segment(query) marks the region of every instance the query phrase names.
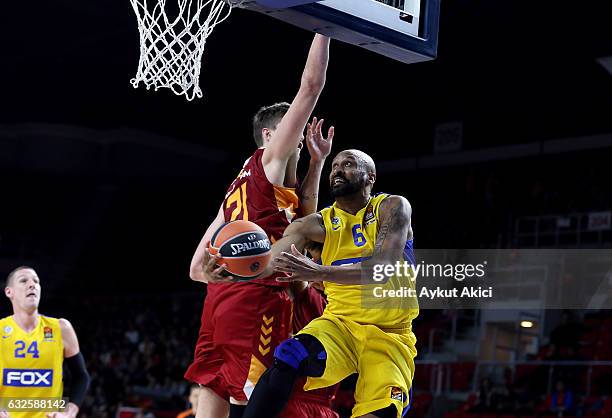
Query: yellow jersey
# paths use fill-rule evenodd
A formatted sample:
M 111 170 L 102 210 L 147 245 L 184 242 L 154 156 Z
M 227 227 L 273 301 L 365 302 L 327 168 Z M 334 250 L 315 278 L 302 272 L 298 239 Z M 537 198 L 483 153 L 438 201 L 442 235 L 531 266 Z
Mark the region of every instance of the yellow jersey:
M 0 398 L 61 398 L 63 391 L 63 368 L 64 350 L 61 331 L 58 319 L 48 317 L 40 315 L 38 324 L 34 330 L 27 332 L 20 328 L 11 315 L 0 320 L 0 373 L 1 377 L 0 388 Z M 46 417 L 46 412 L 16 412 L 10 411 L 11 418 L 20 417 Z
M 413 267 L 415 263 L 412 244 L 412 239 L 406 241 L 404 252 L 404 260 L 397 260 L 408 267 L 408 276 L 402 273 L 390 275 L 386 283 L 377 283 L 366 285 L 345 285 L 328 282 L 324 282 L 328 302 L 326 314 L 347 318 L 357 323 L 374 325 L 384 329 L 411 330 L 411 322 L 419 313 L 415 287 L 415 276 Z M 379 228 L 379 208 L 382 201 L 390 195 L 380 193 L 370 198 L 368 204 L 357 213 L 353 215 L 333 205 L 320 211 L 324 222 L 326 233 L 321 258 L 322 265 L 333 266 L 358 263 L 371 257 L 374 251 Z

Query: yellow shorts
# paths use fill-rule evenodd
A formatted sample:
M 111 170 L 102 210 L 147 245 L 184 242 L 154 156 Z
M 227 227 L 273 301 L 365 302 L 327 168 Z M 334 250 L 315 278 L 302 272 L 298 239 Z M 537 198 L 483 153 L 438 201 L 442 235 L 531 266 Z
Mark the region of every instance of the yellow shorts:
M 318 339 L 323 345 L 327 353 L 326 367 L 323 376 L 314 378 L 309 377 L 304 387 L 305 391 L 334 385 L 353 373 L 359 373 L 355 394 L 356 404 L 352 411 L 352 417 L 358 417 L 387 407 L 392 404 L 396 406 L 399 418 L 410 403 L 409 395 L 415 368 L 414 359 L 417 353 L 415 348 L 416 338 L 409 328 L 389 330 L 383 330 L 373 325 L 361 325 L 349 319 L 338 317 L 324 313 L 322 316 L 310 322 L 299 334 L 308 334 Z

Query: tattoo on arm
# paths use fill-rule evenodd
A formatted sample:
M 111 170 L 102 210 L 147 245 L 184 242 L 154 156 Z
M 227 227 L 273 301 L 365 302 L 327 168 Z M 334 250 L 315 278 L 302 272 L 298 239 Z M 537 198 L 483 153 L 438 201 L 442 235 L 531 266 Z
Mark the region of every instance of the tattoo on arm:
M 318 195 L 316 194 L 312 194 L 310 195 L 303 195 L 301 196 L 301 200 L 306 201 L 313 200 L 318 198 Z
M 384 246 L 390 227 L 390 222 L 396 215 L 398 208 L 396 207 L 392 207 L 389 216 L 384 219 L 378 233 L 376 241 L 375 250 L 375 254 L 380 254 Z
M 400 248 L 395 248 L 401 241 L 405 241 L 407 237 L 407 229 L 410 224 L 410 211 L 408 202 L 402 198 L 395 198 L 393 199 L 386 199 L 381 204 L 380 211 L 388 212 L 381 220 L 381 225 L 378 232 L 374 252 L 374 256 L 384 257 L 386 252 L 390 251 L 395 252 Z

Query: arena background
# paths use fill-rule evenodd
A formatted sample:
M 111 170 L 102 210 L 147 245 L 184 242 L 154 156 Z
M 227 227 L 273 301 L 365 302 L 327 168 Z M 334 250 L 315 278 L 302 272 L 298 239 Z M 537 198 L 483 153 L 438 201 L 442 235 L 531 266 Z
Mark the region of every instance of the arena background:
M 259 106 L 294 97 L 311 35 L 282 23 L 240 10 L 217 29 L 208 43 L 201 83 L 205 99 L 188 102 L 169 93 L 133 89 L 129 83 L 138 63 L 138 37 L 135 19 L 128 2 L 70 2 L 64 0 L 34 4 L 14 3 L 3 5 L 0 111 L 0 268 L 3 275 L 22 263 L 36 267 L 43 282 L 41 312 L 72 320 L 94 381 L 80 417 L 115 417 L 121 405 L 140 408 L 145 416 L 170 417 L 186 407 L 186 385 L 181 376 L 192 355 L 205 288 L 188 280 L 188 265 L 204 227 L 213 219 L 226 187 L 254 146 L 249 120 Z M 611 8 L 606 2 L 587 2 L 571 6 L 551 0 L 529 4 L 506 1 L 443 2 L 438 59 L 434 62 L 408 66 L 348 45 L 333 42 L 327 84 L 315 113 L 337 127 L 334 151 L 358 147 L 373 156 L 380 170 L 376 190 L 405 195 L 412 202 L 415 246 L 423 248 L 515 248 L 520 247 L 609 248 L 612 243 L 608 212 L 612 209 L 612 76 L 599 59 L 612 55 Z M 480 310 L 424 310 L 415 323 L 419 352 L 415 384 L 415 405 L 408 417 L 495 417 L 534 416 L 548 411 L 558 379 L 575 394 L 573 409 L 563 416 L 587 415 L 612 416 L 611 386 L 612 363 L 591 363 L 611 359 L 612 313 L 604 310 L 539 311 L 536 333 L 522 330 L 515 321 L 486 322 Z M 590 217 L 603 212 L 602 231 L 589 235 Z M 493 349 L 487 349 L 490 326 L 502 335 Z M 337 407 L 350 404 L 349 381 Z M 320 205 L 331 203 L 324 180 Z M 10 313 L 7 300 L 1 306 L 2 317 Z M 492 390 L 481 382 L 486 376 L 492 380 Z M 514 345 L 518 334 L 530 341 Z

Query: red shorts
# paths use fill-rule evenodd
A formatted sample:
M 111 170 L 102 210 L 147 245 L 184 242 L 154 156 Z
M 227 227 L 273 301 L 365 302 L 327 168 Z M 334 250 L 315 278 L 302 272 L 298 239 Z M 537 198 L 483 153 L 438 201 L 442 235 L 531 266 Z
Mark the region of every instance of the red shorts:
M 325 404 L 298 397 L 292 397 L 282 412 L 278 416 L 277 418 L 339 418 L 339 415 L 331 409 L 331 407 Z
M 306 391 L 303 388 L 306 382 L 306 377 L 300 377 L 295 384 L 289 402 L 277 418 L 339 418 L 338 414 L 332 410 L 331 405 L 337 391 L 338 386 L 336 385 L 329 387 Z
M 265 286 L 253 283 L 245 282 L 229 284 L 209 284 L 201 321 L 201 326 L 193 360 L 185 374 L 186 379 L 207 387 L 226 400 L 247 401 L 255 385 L 267 367 L 272 364 L 274 351 L 277 345 L 289 337 L 291 321 L 291 302 L 283 287 Z

